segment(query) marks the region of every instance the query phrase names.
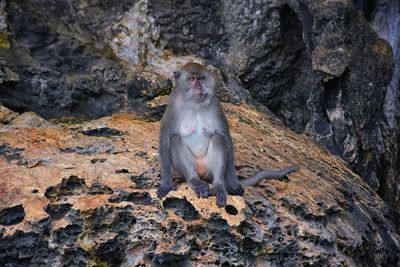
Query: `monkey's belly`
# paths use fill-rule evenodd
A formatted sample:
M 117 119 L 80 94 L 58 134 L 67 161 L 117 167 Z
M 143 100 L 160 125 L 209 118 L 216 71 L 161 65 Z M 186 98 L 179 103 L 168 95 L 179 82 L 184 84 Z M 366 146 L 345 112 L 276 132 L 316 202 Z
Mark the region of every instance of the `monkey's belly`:
M 210 137 L 205 135 L 202 133 L 193 133 L 193 134 L 186 136 L 183 137 L 184 142 L 191 152 L 195 158 L 199 159 L 207 157 L 207 153 L 210 141 Z

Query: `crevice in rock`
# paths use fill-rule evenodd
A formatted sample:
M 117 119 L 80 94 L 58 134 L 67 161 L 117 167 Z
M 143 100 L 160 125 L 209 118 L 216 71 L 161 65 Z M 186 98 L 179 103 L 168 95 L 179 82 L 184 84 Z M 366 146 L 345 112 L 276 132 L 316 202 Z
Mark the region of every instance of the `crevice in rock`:
M 120 192 L 118 195 L 110 197 L 109 200 L 112 203 L 118 203 L 124 201 L 126 201 L 134 203 L 138 205 L 148 205 L 152 204 L 152 199 L 149 193 L 147 192 L 134 192 L 130 193 L 124 192 Z
M 23 165 L 27 163 L 26 159 L 25 159 L 23 154 L 25 149 L 23 148 L 14 148 L 9 145 L 11 144 L 3 143 L 5 144 L 0 144 L 0 155 L 3 155 L 9 163 L 16 161 L 17 164 L 19 165 Z
M 46 237 L 34 232 L 25 233 L 18 231 L 15 235 L 1 238 L 0 241 L 0 261 L 3 266 L 52 266 L 57 265 L 57 261 L 59 253 L 55 249 L 50 247 Z
M 232 215 L 236 215 L 238 214 L 238 210 L 232 205 L 226 205 L 225 209 L 228 214 Z
M 160 177 L 160 173 L 159 169 L 151 168 L 146 171 L 138 175 L 131 175 L 129 176 L 130 180 L 136 184 L 136 188 L 140 189 L 153 188 L 159 185 Z M 138 155 L 145 158 L 149 155 L 145 154 L 143 155 Z
M 89 253 L 88 253 L 81 248 L 77 247 L 79 248 L 66 248 L 62 256 L 61 260 L 62 266 L 69 267 L 76 267 L 74 266 L 82 267 L 86 267 L 90 257 Z
M 174 210 L 175 214 L 176 214 L 184 219 L 189 220 L 193 220 L 199 218 L 199 214 L 193 205 L 185 199 L 173 198 L 168 198 L 162 202 L 165 209 L 170 209 Z
M 112 194 L 114 192 L 111 187 L 102 184 L 97 181 L 94 181 L 90 187 L 88 194 L 92 195 L 101 194 Z
M 87 193 L 89 189 L 84 179 L 74 175 L 67 178 L 63 178 L 61 183 L 55 186 L 48 187 L 45 193 L 45 196 L 49 199 L 53 201 L 56 200 L 60 200 L 61 197 L 66 196 L 75 195 L 79 195 Z
M 84 147 L 82 146 L 67 147 L 63 148 L 59 148 L 60 151 L 66 153 L 76 153 L 84 155 L 89 155 L 103 153 L 112 153 L 116 152 L 114 146 L 110 143 L 103 142 L 101 143 L 95 143 Z M 95 161 L 91 163 L 95 163 L 98 161 Z
M 326 136 L 332 133 L 333 135 L 331 142 L 325 142 L 324 145 L 332 154 L 335 154 L 347 159 L 344 154 L 345 149 L 346 149 L 344 141 L 346 134 L 350 134 L 350 128 L 346 123 L 346 111 L 345 109 L 348 105 L 348 97 L 346 85 L 347 75 L 347 71 L 339 77 L 335 77 L 331 79 L 323 84 L 324 89 L 321 97 L 323 118 L 330 127 L 329 127 L 328 131 L 317 131 L 317 132 Z M 316 129 L 325 128 L 316 126 Z
M 279 40 L 275 47 L 268 53 L 252 62 L 247 72 L 240 76 L 242 83 L 258 101 L 264 104 L 289 127 L 298 132 L 302 132 L 309 119 L 309 114 L 306 105 L 309 93 L 310 76 L 308 68 L 310 59 L 306 44 L 303 38 L 303 30 L 301 21 L 295 11 L 289 5 L 285 5 L 279 8 L 279 27 L 280 35 Z
M 154 267 L 180 267 L 191 266 L 190 262 L 188 259 L 188 255 L 181 255 L 169 253 L 163 253 L 159 255 L 155 255 L 153 259 L 152 264 Z
M 131 207 L 120 208 L 108 207 L 104 206 L 100 206 L 93 212 L 89 218 L 87 218 L 85 223 L 86 225 L 85 229 L 87 234 L 96 235 L 104 232 L 105 231 L 111 231 L 115 233 L 125 232 L 129 231 L 136 222 L 135 217 L 130 213 Z
M 107 137 L 118 136 L 122 136 L 123 134 L 122 132 L 117 129 L 114 129 L 106 127 L 102 127 L 102 128 L 91 129 L 82 131 L 78 131 L 81 133 L 88 136 L 99 137 Z
M 82 232 L 82 228 L 80 225 L 74 224 L 70 224 L 72 225 L 67 225 L 66 227 L 55 230 L 52 234 L 52 243 L 60 245 L 70 246 L 74 245 L 78 237 L 78 235 Z
M 107 263 L 111 266 L 119 266 L 122 262 L 124 256 L 123 254 L 124 250 L 123 249 L 124 245 L 120 243 L 118 239 L 116 238 L 115 238 L 98 245 L 95 250 L 95 255 L 101 260 Z
M 62 203 L 60 204 L 50 204 L 46 206 L 44 210 L 49 214 L 52 220 L 58 220 L 63 218 L 68 212 L 71 209 L 72 205 L 73 204 L 66 203 Z
M 18 205 L 13 207 L 1 209 L 0 212 L 0 225 L 8 226 L 17 224 L 21 222 L 22 222 L 25 217 L 25 213 L 24 209 L 22 205 Z

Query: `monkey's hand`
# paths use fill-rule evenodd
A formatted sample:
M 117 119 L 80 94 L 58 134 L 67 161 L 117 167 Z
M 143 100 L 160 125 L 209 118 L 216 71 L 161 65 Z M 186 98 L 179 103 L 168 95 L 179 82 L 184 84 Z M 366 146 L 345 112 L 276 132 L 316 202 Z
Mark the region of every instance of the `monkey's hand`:
M 238 182 L 236 183 L 232 183 L 227 185 L 227 192 L 231 195 L 243 196 L 244 192 L 244 190 L 240 183 Z
M 157 191 L 157 197 L 160 199 L 164 197 L 172 190 L 174 190 L 175 192 L 176 188 L 175 185 L 173 183 L 167 182 L 169 183 L 162 183 Z

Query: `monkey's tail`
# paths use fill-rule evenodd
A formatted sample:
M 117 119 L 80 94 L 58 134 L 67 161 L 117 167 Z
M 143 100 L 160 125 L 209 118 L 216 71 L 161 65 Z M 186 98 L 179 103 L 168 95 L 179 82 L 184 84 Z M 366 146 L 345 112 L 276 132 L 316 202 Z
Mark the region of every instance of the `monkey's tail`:
M 288 174 L 296 171 L 299 170 L 299 167 L 295 165 L 278 170 L 266 170 L 262 171 L 255 175 L 247 179 L 243 179 L 239 181 L 242 186 L 253 186 L 263 179 L 279 179 L 284 177 Z

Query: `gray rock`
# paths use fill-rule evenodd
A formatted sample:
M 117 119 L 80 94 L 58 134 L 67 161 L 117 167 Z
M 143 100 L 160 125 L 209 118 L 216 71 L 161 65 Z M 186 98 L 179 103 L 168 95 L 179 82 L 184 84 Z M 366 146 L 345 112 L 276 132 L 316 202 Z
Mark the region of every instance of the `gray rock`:
M 0 106 L 0 123 L 3 124 L 7 124 L 14 119 L 19 115 L 18 113 L 14 112 L 7 108 L 1 105 Z
M 36 114 L 37 113 L 31 112 L 25 112 L 11 121 L 8 125 L 9 127 L 18 128 L 52 128 L 57 127 L 57 126 L 47 121 Z

